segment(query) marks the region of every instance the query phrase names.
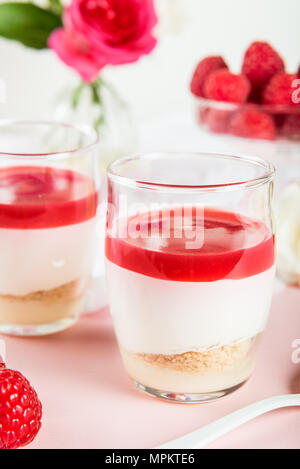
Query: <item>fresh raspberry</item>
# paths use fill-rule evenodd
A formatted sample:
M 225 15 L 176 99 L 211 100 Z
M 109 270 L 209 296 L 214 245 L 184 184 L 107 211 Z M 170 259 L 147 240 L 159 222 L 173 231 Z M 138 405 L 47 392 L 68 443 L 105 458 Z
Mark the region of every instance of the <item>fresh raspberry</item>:
M 236 75 L 225 69 L 221 69 L 211 73 L 207 79 L 204 86 L 204 93 L 206 98 L 214 100 L 221 101 L 233 102 L 242 103 L 246 101 L 249 95 L 250 91 L 250 84 L 248 80 L 245 76 L 241 75 Z
M 15 449 L 19 447 L 24 446 L 32 442 L 40 429 L 41 425 L 42 407 L 40 402 L 36 393 L 24 376 L 19 372 L 4 368 L 0 368 L 0 449 Z
M 279 55 L 267 42 L 253 42 L 246 51 L 242 67 L 242 72 L 249 80 L 254 88 L 261 88 L 268 82 L 271 77 L 277 73 L 284 71 L 285 67 L 283 59 Z
M 276 138 L 276 128 L 273 120 L 271 116 L 264 112 L 258 111 L 254 109 L 248 110 L 243 109 L 239 111 L 234 114 L 230 122 L 229 131 L 231 134 L 243 137 L 250 138 L 273 140 Z
M 194 72 L 190 85 L 190 89 L 193 94 L 198 97 L 204 97 L 203 89 L 205 81 L 211 72 L 224 68 L 228 68 L 225 62 L 222 57 L 218 56 L 211 56 L 205 58 L 199 62 Z
M 228 131 L 228 127 L 231 115 L 232 115 L 232 111 L 227 110 L 215 109 L 210 109 L 209 113 L 207 117 L 207 123 L 209 127 L 210 130 L 215 133 L 227 133 Z
M 293 87 L 293 83 L 297 78 L 295 74 L 280 73 L 273 76 L 264 89 L 262 95 L 262 99 L 264 104 L 277 105 L 285 105 L 289 106 L 298 104 L 293 102 L 293 93 L 297 90 Z
M 286 138 L 295 140 L 299 140 L 300 138 L 300 114 L 292 114 L 288 116 L 287 116 L 285 120 L 281 130 L 281 134 Z
M 261 104 L 261 98 L 262 90 L 263 89 L 259 88 L 252 87 L 248 98 L 248 102 L 254 104 Z

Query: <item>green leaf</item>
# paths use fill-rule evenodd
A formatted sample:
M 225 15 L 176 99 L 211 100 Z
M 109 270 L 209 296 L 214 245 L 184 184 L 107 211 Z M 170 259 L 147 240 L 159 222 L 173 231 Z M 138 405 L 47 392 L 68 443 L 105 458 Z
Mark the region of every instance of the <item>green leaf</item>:
M 8 3 L 0 3 L 0 36 L 21 42 L 24 45 L 33 48 L 40 49 L 47 48 L 47 44 L 48 38 L 51 32 L 62 25 L 61 17 L 48 10 L 45 10 L 31 3 L 25 3 L 12 2 Z

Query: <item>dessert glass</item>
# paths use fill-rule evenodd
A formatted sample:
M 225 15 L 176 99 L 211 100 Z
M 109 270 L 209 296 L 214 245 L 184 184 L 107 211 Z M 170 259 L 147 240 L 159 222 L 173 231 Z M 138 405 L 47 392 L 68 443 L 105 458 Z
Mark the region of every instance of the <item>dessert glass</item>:
M 106 270 L 110 308 L 125 368 L 137 387 L 153 396 L 180 402 L 200 402 L 219 398 L 239 388 L 251 375 L 262 334 L 265 328 L 271 300 L 274 274 L 274 236 L 272 212 L 272 202 L 274 169 L 269 163 L 257 158 L 210 154 L 156 153 L 123 158 L 111 164 L 108 170 L 108 202 L 106 244 Z
M 71 126 L 54 122 L 2 121 L 0 127 L 0 333 L 29 336 L 48 334 L 65 329 L 74 323 L 81 311 L 94 256 L 99 183 L 99 172 L 97 166 L 97 153 L 98 139 L 96 133 L 88 128 Z

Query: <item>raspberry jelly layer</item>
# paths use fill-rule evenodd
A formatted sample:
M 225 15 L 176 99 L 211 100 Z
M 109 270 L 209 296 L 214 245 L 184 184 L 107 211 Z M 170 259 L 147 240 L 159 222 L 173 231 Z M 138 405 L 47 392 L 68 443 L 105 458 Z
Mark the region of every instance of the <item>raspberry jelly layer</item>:
M 17 229 L 37 229 L 50 228 L 80 223 L 95 217 L 98 197 L 92 179 L 83 174 L 71 170 L 58 168 L 37 166 L 13 166 L 0 168 L 0 228 Z
M 190 282 L 206 282 L 224 279 L 240 279 L 258 274 L 270 268 L 274 263 L 274 238 L 264 223 L 236 213 L 227 212 L 211 208 L 205 208 L 198 219 L 196 208 L 185 220 L 183 235 L 178 237 L 177 228 L 182 220 L 182 215 L 178 214 L 178 209 L 142 215 L 130 218 L 126 223 L 130 230 L 134 225 L 138 236 L 130 237 L 128 234 L 129 230 L 125 231 L 126 236 L 117 237 L 107 234 L 106 243 L 106 258 L 121 267 L 147 276 L 167 280 Z M 187 248 L 187 244 L 192 239 L 192 235 L 197 234 L 199 230 L 199 239 L 204 240 L 199 248 Z M 163 226 L 169 226 L 169 233 L 167 237 L 146 235 L 154 232 Z

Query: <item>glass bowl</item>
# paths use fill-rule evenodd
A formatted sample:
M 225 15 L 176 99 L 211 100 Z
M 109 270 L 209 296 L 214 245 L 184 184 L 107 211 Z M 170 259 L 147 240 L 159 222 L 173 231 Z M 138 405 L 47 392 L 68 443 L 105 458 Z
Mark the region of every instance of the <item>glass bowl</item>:
M 270 140 L 285 139 L 300 142 L 300 106 L 277 106 L 265 105 L 254 103 L 247 103 L 241 104 L 210 100 L 202 98 L 195 98 L 195 111 L 197 123 L 202 127 L 206 127 L 210 131 L 215 133 L 232 135 L 240 137 L 257 139 Z

